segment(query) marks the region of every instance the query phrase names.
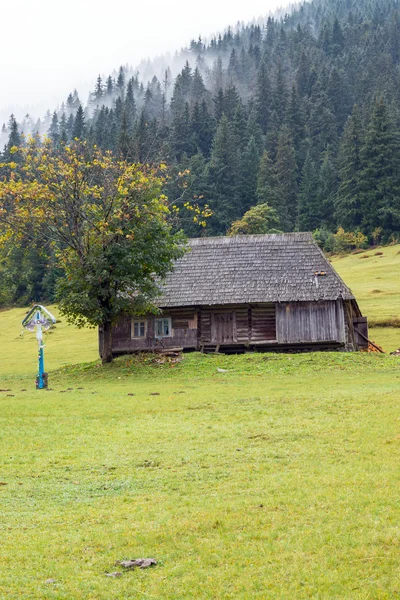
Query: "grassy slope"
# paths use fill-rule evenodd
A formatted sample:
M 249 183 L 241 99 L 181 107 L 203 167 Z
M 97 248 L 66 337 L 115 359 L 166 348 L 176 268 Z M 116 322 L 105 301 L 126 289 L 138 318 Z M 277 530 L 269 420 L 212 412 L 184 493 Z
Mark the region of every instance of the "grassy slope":
M 393 357 L 357 354 L 206 356 L 188 354 L 180 365 L 159 367 L 140 364 L 131 359 L 119 359 L 113 367 L 72 368 L 51 376 L 53 391 L 34 392 L 30 380 L 13 378 L 7 382 L 12 391 L 0 393 L 0 454 L 2 461 L 0 495 L 1 510 L 0 597 L 9 600 L 143 598 L 174 599 L 189 598 L 280 599 L 395 598 L 400 588 L 399 541 L 400 438 L 399 433 L 400 360 Z M 114 571 L 116 559 L 154 555 L 161 563 L 152 570 L 125 573 L 120 579 L 107 579 L 105 571 Z M 56 584 L 44 583 L 54 577 Z
M 0 550 L 0 598 L 38 600 L 231 598 L 393 599 L 400 591 L 399 547 L 400 369 L 399 358 L 366 354 L 248 355 L 235 357 L 187 355 L 181 365 L 159 367 L 126 357 L 104 368 L 93 365 L 70 367 L 54 372 L 64 365 L 96 360 L 96 331 L 77 331 L 61 322 L 48 338 L 46 357 L 52 391 L 36 392 L 33 382 L 36 365 L 36 341 L 31 333 L 18 337 L 24 310 L 0 312 L 0 389 L 12 390 L 0 392 L 0 484 Z M 397 248 L 383 249 L 384 258 L 360 259 L 356 256 L 334 260 L 337 269 L 356 294 L 365 313 L 373 317 L 399 315 L 395 278 Z M 126 573 L 119 579 L 107 579 L 104 571 L 114 571 L 116 559 L 154 555 L 161 563 L 152 570 Z M 386 292 L 369 298 L 369 292 L 376 288 Z M 375 282 L 385 269 L 385 279 Z M 392 330 L 379 328 L 385 336 Z M 48 577 L 57 581 L 46 585 Z
M 26 313 L 25 309 L 14 309 L 0 312 L 0 383 L 2 377 L 20 375 L 28 372 L 35 373 L 37 366 L 37 342 L 34 334 L 23 329 L 21 323 Z M 49 309 L 57 318 L 61 318 L 61 322 L 46 336 L 45 363 L 46 369 L 53 371 L 69 364 L 74 364 L 96 360 L 98 354 L 97 331 L 93 329 L 80 330 L 74 327 L 68 326 L 64 318 L 60 317 L 56 307 L 50 305 Z
M 370 336 L 387 351 L 393 351 L 400 347 L 400 328 L 375 327 L 375 324 L 395 318 L 400 319 L 400 245 L 366 251 L 361 254 L 338 257 L 331 262 L 340 275 L 353 291 L 363 313 L 368 316 L 374 326 L 370 331 Z M 383 255 L 375 255 L 381 251 Z

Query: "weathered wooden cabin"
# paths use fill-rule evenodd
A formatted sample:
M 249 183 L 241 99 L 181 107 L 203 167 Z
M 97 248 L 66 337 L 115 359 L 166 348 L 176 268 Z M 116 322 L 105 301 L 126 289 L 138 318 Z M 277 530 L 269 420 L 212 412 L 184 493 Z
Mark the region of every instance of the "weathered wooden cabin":
M 353 351 L 365 346 L 368 335 L 366 318 L 362 316 L 354 296 L 335 271 L 308 233 L 289 233 L 285 234 L 205 238 L 189 240 L 190 250 L 176 262 L 174 271 L 169 274 L 162 288 L 162 294 L 159 299 L 160 314 L 134 318 L 123 316 L 113 329 L 113 355 L 165 348 L 229 352 L 256 350 L 264 351 L 339 350 Z

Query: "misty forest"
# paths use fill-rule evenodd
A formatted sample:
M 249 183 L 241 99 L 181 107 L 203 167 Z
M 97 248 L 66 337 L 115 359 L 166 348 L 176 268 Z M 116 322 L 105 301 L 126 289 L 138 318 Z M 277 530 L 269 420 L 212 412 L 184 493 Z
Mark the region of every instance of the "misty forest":
M 123 66 L 107 77 L 98 76 L 87 102 L 74 90 L 60 107 L 48 111 L 42 120 L 34 121 L 28 116 L 20 123 L 12 116 L 1 132 L 3 143 L 2 162 L 18 160 L 14 148 L 26 144 L 29 135 L 37 138 L 38 145 L 48 135 L 55 151 L 76 138 L 133 163 L 166 164 L 169 174 L 165 192 L 173 205 L 194 202 L 202 209 L 208 205 L 213 213 L 204 228 L 182 209 L 173 225 L 191 237 L 245 233 L 312 231 L 325 251 L 334 251 L 338 231 L 370 244 L 396 241 L 400 232 L 400 14 L 398 0 L 317 0 L 300 5 L 288 14 L 269 17 L 265 23 L 239 25 L 204 43 L 200 37 L 168 61 L 165 57 L 143 63 L 138 70 Z M 24 304 L 38 298 L 53 300 L 56 280 L 61 274 L 50 248 L 38 248 L 27 239 L 25 244 L 5 248 L 0 258 L 0 304 Z

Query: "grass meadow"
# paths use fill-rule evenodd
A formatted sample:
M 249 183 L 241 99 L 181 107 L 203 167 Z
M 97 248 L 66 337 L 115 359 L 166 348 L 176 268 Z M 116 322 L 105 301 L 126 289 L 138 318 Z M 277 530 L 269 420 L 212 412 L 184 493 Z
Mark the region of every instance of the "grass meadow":
M 94 330 L 78 331 L 61 322 L 47 338 L 46 359 L 50 376 L 49 391 L 35 391 L 36 341 L 32 333 L 19 334 L 24 309 L 0 312 L 0 598 L 33 600 L 211 599 L 400 599 L 400 358 L 386 355 L 329 353 L 294 355 L 259 354 L 235 356 L 188 354 L 180 364 L 157 365 L 152 357 L 124 357 L 102 368 L 97 362 L 97 338 Z M 400 263 L 395 247 L 381 249 L 385 256 L 360 260 L 357 255 L 334 260 L 334 265 L 359 298 L 362 310 L 376 321 L 400 316 L 400 284 L 394 271 Z M 106 573 L 122 570 L 115 561 L 150 556 L 159 562 L 154 568 L 124 572 L 120 578 L 107 578 Z M 400 328 L 380 327 L 373 330 L 374 339 L 390 351 L 400 345 Z

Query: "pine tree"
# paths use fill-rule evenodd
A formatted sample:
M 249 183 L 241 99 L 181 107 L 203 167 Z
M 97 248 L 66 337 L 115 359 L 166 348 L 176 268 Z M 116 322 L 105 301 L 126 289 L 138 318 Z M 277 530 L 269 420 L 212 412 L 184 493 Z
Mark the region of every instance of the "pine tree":
M 120 65 L 116 86 L 117 94 L 122 98 L 124 97 L 125 87 L 125 75 L 124 68 Z
M 222 88 L 221 87 L 218 91 L 217 95 L 214 99 L 213 97 L 214 109 L 214 115 L 217 122 L 218 124 L 221 119 L 223 115 L 225 112 L 225 98 L 224 93 Z
M 9 134 L 8 141 L 5 147 L 4 152 L 4 159 L 7 161 L 15 160 L 16 155 L 13 155 L 11 151 L 13 147 L 14 148 L 18 148 L 21 146 L 22 140 L 19 130 L 18 124 L 13 114 L 9 118 L 8 128 Z
M 283 123 L 286 114 L 287 108 L 288 94 L 282 66 L 281 62 L 279 60 L 277 70 L 275 87 L 274 87 L 272 108 L 275 110 L 278 116 L 280 123 Z
M 297 222 L 298 206 L 298 185 L 297 181 L 298 171 L 295 156 L 295 152 L 290 132 L 287 126 L 283 126 L 280 132 L 277 145 L 276 160 L 275 164 L 278 186 L 277 185 L 278 203 L 276 208 L 281 226 L 285 231 L 294 231 Z
M 240 161 L 240 171 L 239 194 L 240 194 L 242 210 L 246 212 L 249 208 L 257 203 L 257 178 L 259 169 L 260 157 L 260 150 L 254 137 L 255 136 L 251 136 Z
M 195 141 L 192 135 L 191 129 L 189 105 L 187 101 L 183 111 L 175 114 L 173 118 L 171 130 L 171 143 L 176 159 L 179 161 L 185 153 L 188 157 L 189 156 L 196 152 L 196 148 Z
M 124 107 L 124 111 L 126 116 L 129 135 L 133 135 L 133 130 L 137 112 L 136 105 L 133 88 L 134 84 L 133 83 L 133 77 L 128 81 L 125 100 Z
M 207 196 L 210 206 L 213 211 L 213 216 L 210 220 L 210 226 L 214 233 L 225 233 L 232 223 L 234 221 L 242 215 L 242 209 L 238 187 L 240 168 L 239 156 L 235 142 L 235 137 L 232 125 L 224 114 L 223 115 L 217 129 L 214 140 L 210 161 L 208 165 L 206 174 Z
M 279 205 L 279 196 L 277 175 L 275 167 L 266 150 L 264 153 L 261 159 L 257 179 L 257 200 L 259 204 L 267 204 L 276 209 Z
M 301 231 L 313 231 L 321 226 L 322 220 L 322 216 L 321 205 L 319 201 L 318 188 L 319 181 L 317 168 L 308 151 L 301 175 L 301 181 L 299 189 L 298 229 Z
M 342 52 L 345 42 L 343 32 L 340 24 L 336 16 L 333 24 L 331 42 L 332 48 L 331 48 L 333 56 L 338 56 Z
M 52 140 L 54 147 L 57 147 L 59 143 L 60 139 L 60 131 L 57 113 L 58 112 L 54 111 L 51 123 L 48 134 L 49 134 L 49 138 Z
M 193 142 L 206 158 L 210 155 L 215 125 L 214 120 L 210 114 L 205 100 L 203 100 L 200 106 L 197 102 L 195 105 L 192 114 L 190 124 L 190 134 L 193 140 Z
M 400 145 L 399 134 L 390 118 L 384 101 L 381 97 L 375 104 L 367 130 L 364 143 L 361 149 L 360 202 L 362 213 L 362 226 L 365 233 L 370 234 L 376 227 L 381 226 L 386 234 L 392 231 L 399 230 L 400 224 Z
M 106 82 L 106 94 L 108 97 L 112 97 L 114 90 L 114 82 L 111 76 L 112 75 L 109 75 Z
M 272 103 L 271 87 L 265 59 L 261 59 L 257 80 L 256 99 L 256 109 L 259 123 L 264 134 L 267 132 L 269 123 Z
M 228 87 L 225 93 L 224 102 L 224 112 L 229 120 L 233 121 L 235 114 L 237 106 L 240 102 L 240 98 L 236 88 L 232 85 Z
M 93 99 L 92 103 L 95 105 L 99 105 L 103 97 L 104 93 L 103 85 L 101 76 L 99 74 L 96 81 L 95 89 L 93 93 Z
M 84 112 L 82 106 L 83 105 L 79 105 L 75 118 L 73 125 L 72 134 L 73 139 L 82 139 L 84 135 L 85 131 L 85 119 Z
M 196 67 L 194 72 L 191 86 L 190 97 L 190 106 L 193 107 L 197 103 L 201 104 L 203 100 L 207 99 L 207 90 L 205 86 L 204 82 L 198 67 Z
M 62 111 L 60 119 L 59 129 L 60 133 L 60 144 L 61 144 L 65 145 L 68 141 L 67 126 L 67 121 L 65 111 Z
M 131 136 L 129 130 L 129 125 L 127 116 L 125 110 L 124 110 L 122 114 L 117 146 L 117 151 L 120 156 L 123 160 L 127 160 L 131 157 L 132 151 Z

